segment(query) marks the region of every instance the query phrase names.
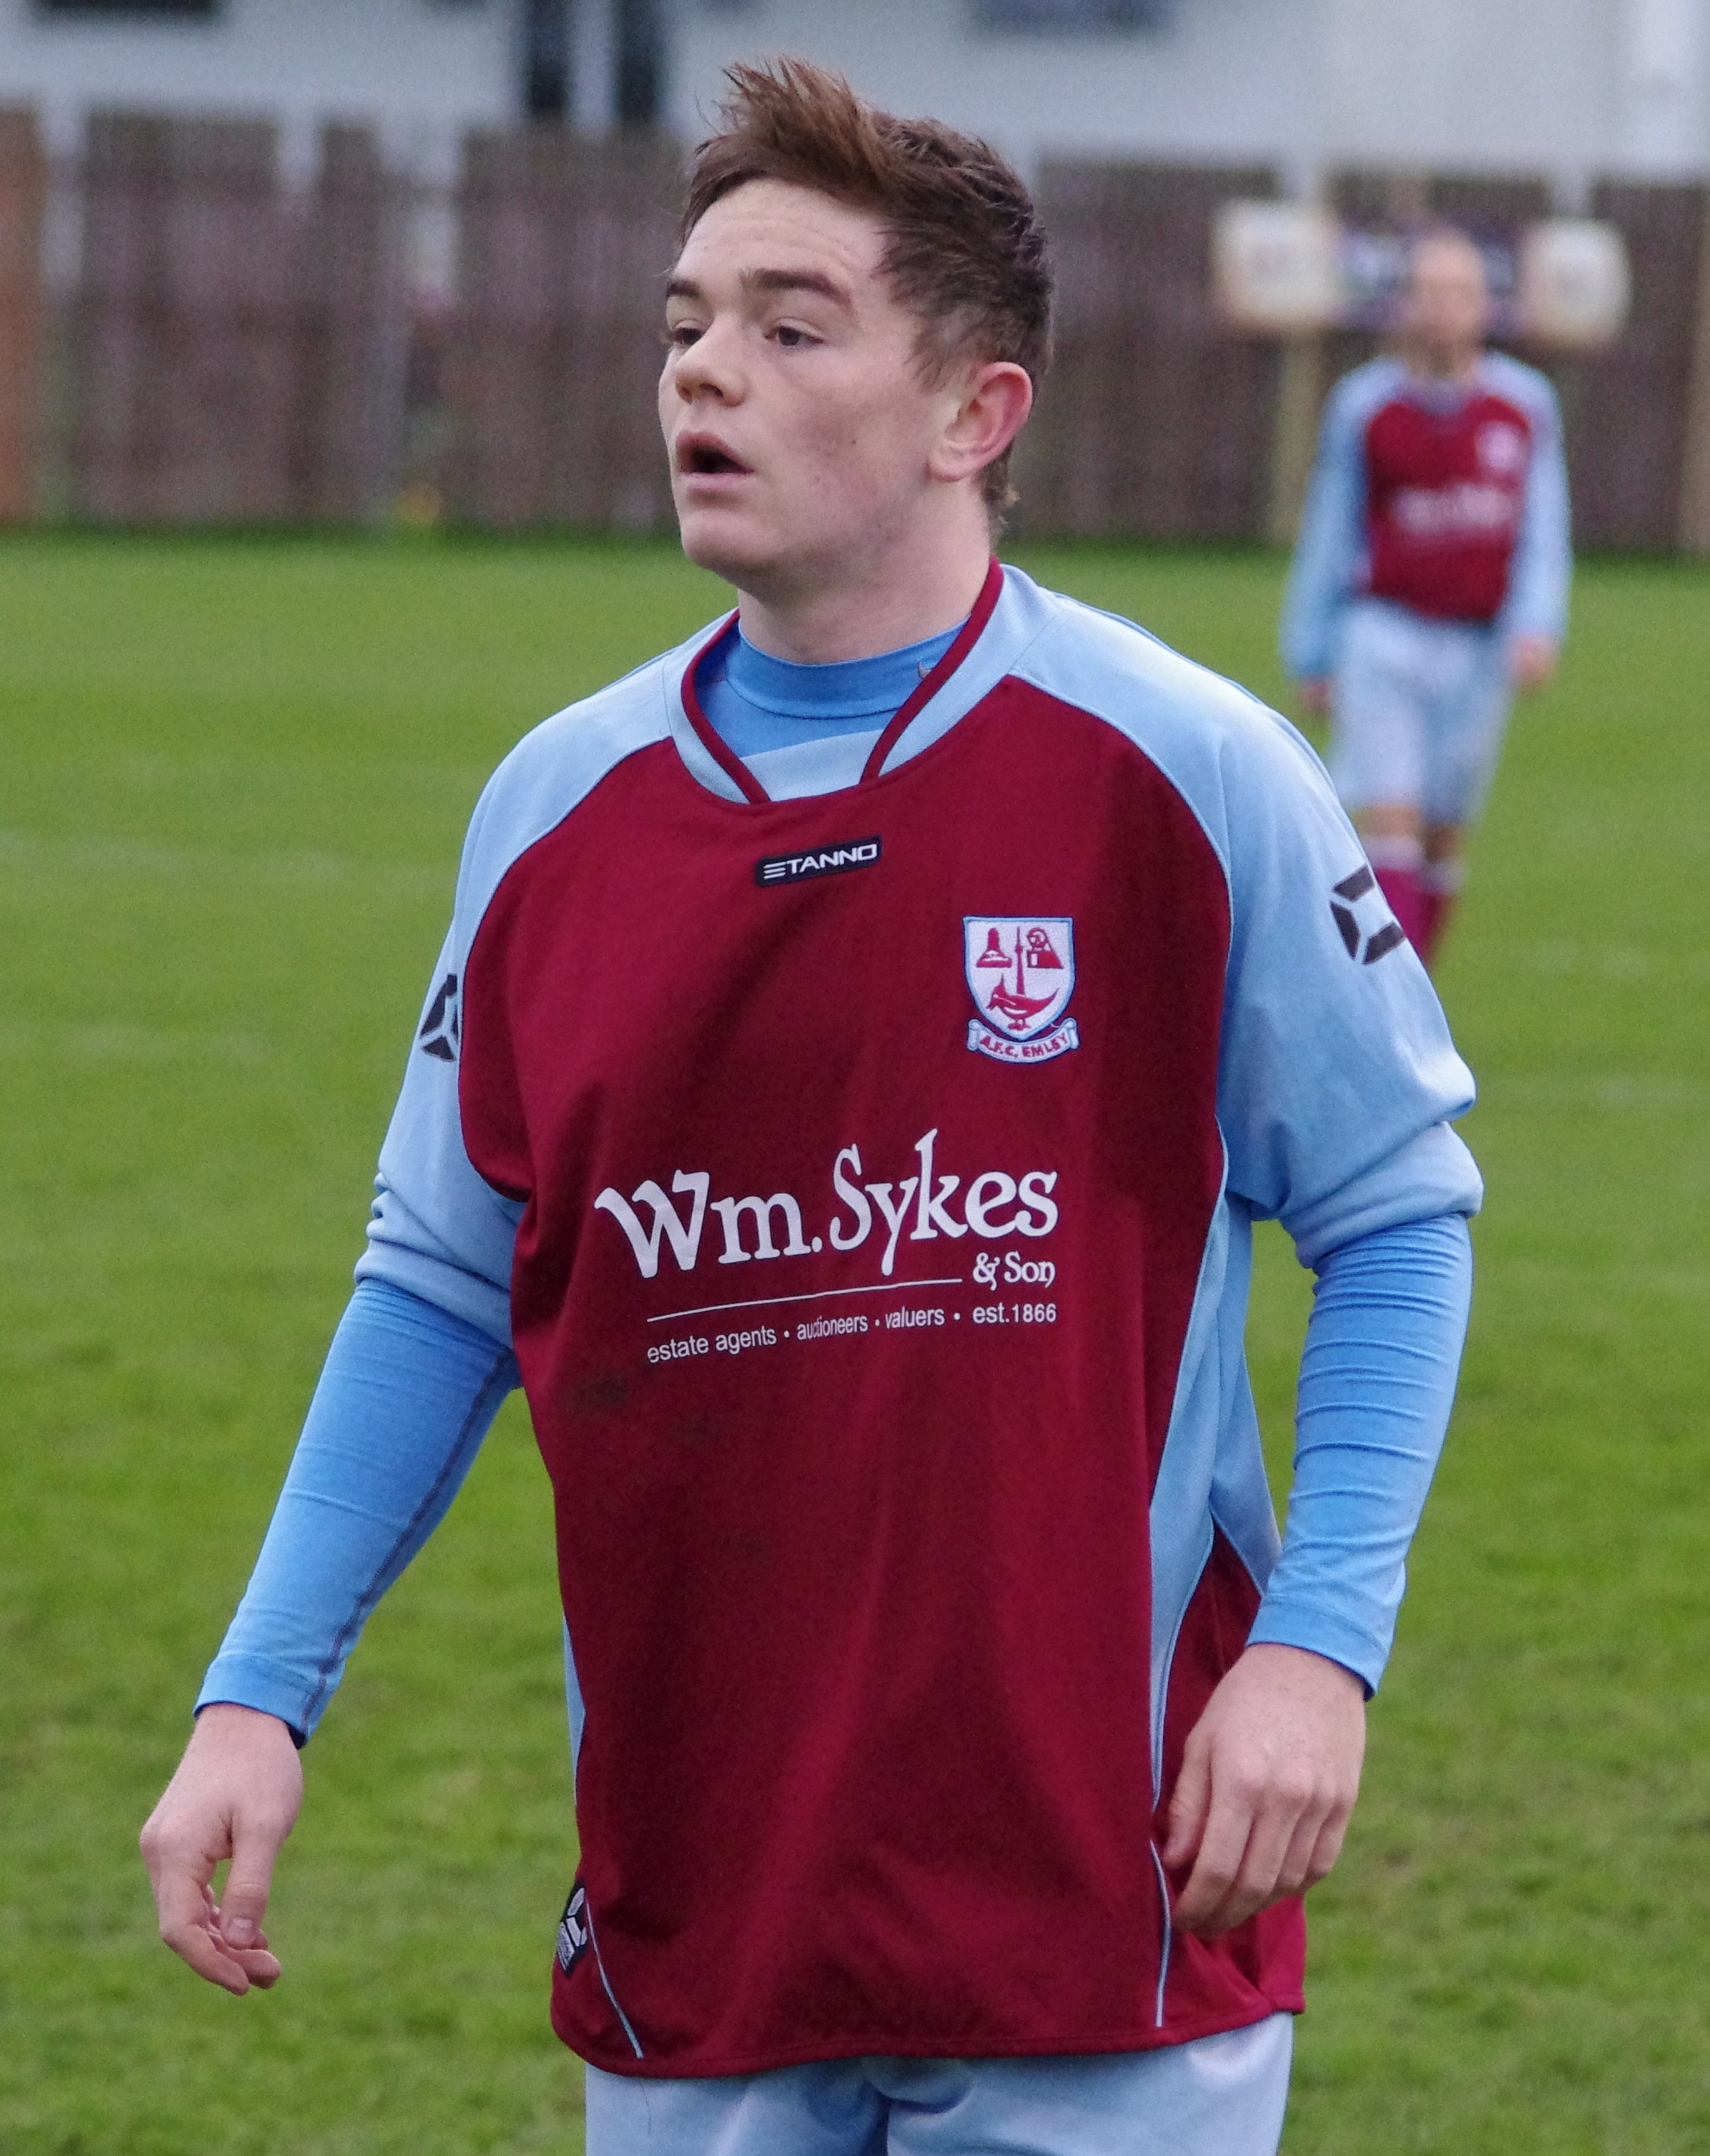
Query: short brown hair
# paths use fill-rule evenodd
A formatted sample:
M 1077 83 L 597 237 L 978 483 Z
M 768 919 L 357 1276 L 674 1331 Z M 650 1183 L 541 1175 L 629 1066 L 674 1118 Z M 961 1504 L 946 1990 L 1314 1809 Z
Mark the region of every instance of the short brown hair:
M 1037 388 L 1050 362 L 1051 277 L 1045 237 L 1020 177 L 989 146 L 930 119 L 900 120 L 860 100 L 844 78 L 798 59 L 783 58 L 765 69 L 738 64 L 726 70 L 731 93 L 718 109 L 723 129 L 699 146 L 691 163 L 684 239 L 716 201 L 751 180 L 773 179 L 807 187 L 878 216 L 887 234 L 882 267 L 900 300 L 916 312 L 921 323 L 920 357 L 930 379 L 965 362 L 1010 361 L 1023 367 Z M 1011 501 L 1008 450 L 982 473 L 983 494 L 995 512 Z

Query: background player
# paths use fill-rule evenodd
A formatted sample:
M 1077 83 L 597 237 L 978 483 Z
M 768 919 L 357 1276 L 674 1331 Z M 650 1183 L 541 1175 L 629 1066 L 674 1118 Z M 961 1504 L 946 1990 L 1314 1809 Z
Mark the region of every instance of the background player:
M 1465 233 L 1439 228 L 1415 241 L 1397 314 L 1398 348 L 1345 376 L 1328 400 L 1285 608 L 1281 649 L 1308 711 L 1332 717 L 1330 768 L 1398 921 L 1429 964 L 1461 880 L 1464 831 L 1482 806 L 1497 757 L 1513 688 L 1534 689 L 1551 676 L 1564 631 L 1570 569 L 1568 495 L 1556 396 L 1542 374 L 1483 347 L 1492 311 L 1483 259 Z
M 519 1371 L 555 1488 L 582 1868 L 557 1933 L 553 2024 L 585 2059 L 593 2156 L 822 2156 L 1010 2149 L 1045 2156 L 1269 2156 L 1279 2133 L 1304 1951 L 1298 1893 L 1334 1864 L 1359 1779 L 1365 1697 L 1387 1657 L 1408 1547 L 1445 1429 L 1466 1312 L 1476 1172 L 1448 1125 L 1472 1093 L 1420 967 L 1367 894 L 1369 963 L 1350 963 L 1328 897 L 1360 869 L 1358 844 L 1305 745 L 1251 700 L 1125 624 L 1047 593 L 989 557 L 1009 451 L 1049 352 L 1049 282 L 1040 229 L 1018 179 L 981 144 L 865 109 L 832 77 L 739 70 L 727 130 L 696 157 L 660 398 L 686 550 L 737 587 L 738 613 L 536 731 L 495 775 L 471 823 L 454 914 L 386 1143 L 371 1240 L 249 1590 L 203 1687 L 196 1733 L 143 1838 L 168 1943 L 233 1992 L 279 1974 L 260 1927 L 274 1860 L 300 1801 L 300 1758 L 372 1604 L 434 1526 Z M 1298 1466 L 1280 1555 L 1240 1348 L 1253 1219 L 1281 1217 L 1320 1281 L 1301 1378 Z

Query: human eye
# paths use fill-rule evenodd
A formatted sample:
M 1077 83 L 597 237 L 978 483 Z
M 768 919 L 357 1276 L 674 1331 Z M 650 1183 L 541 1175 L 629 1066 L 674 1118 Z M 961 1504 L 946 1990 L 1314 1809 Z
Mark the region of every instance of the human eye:
M 780 323 L 774 326 L 771 335 L 782 349 L 791 350 L 806 349 L 820 341 L 811 331 L 799 324 Z
M 664 341 L 669 349 L 679 351 L 686 349 L 699 339 L 703 333 L 701 326 L 691 321 L 680 320 L 668 321 L 664 331 Z

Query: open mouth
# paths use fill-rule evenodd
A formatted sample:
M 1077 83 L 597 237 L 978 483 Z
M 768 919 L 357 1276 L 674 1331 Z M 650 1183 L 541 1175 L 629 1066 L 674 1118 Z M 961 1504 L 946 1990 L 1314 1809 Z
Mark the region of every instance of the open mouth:
M 745 475 L 749 470 L 713 438 L 695 435 L 682 438 L 678 442 L 676 460 L 679 471 L 688 475 Z

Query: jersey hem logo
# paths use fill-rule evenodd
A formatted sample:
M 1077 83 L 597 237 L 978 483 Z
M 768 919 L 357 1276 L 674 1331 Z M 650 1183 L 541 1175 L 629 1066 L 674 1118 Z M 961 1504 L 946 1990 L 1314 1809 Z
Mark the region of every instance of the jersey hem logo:
M 964 916 L 964 971 L 978 1016 L 968 1022 L 968 1049 L 1002 1062 L 1019 1064 L 1049 1061 L 1080 1045 L 1077 1021 L 1064 1015 L 1076 983 L 1072 918 L 1063 916 Z
M 585 1887 L 578 1881 L 573 1887 L 566 1905 L 557 1933 L 556 1958 L 565 1975 L 569 1975 L 588 1950 L 592 1936 L 587 1917 Z

